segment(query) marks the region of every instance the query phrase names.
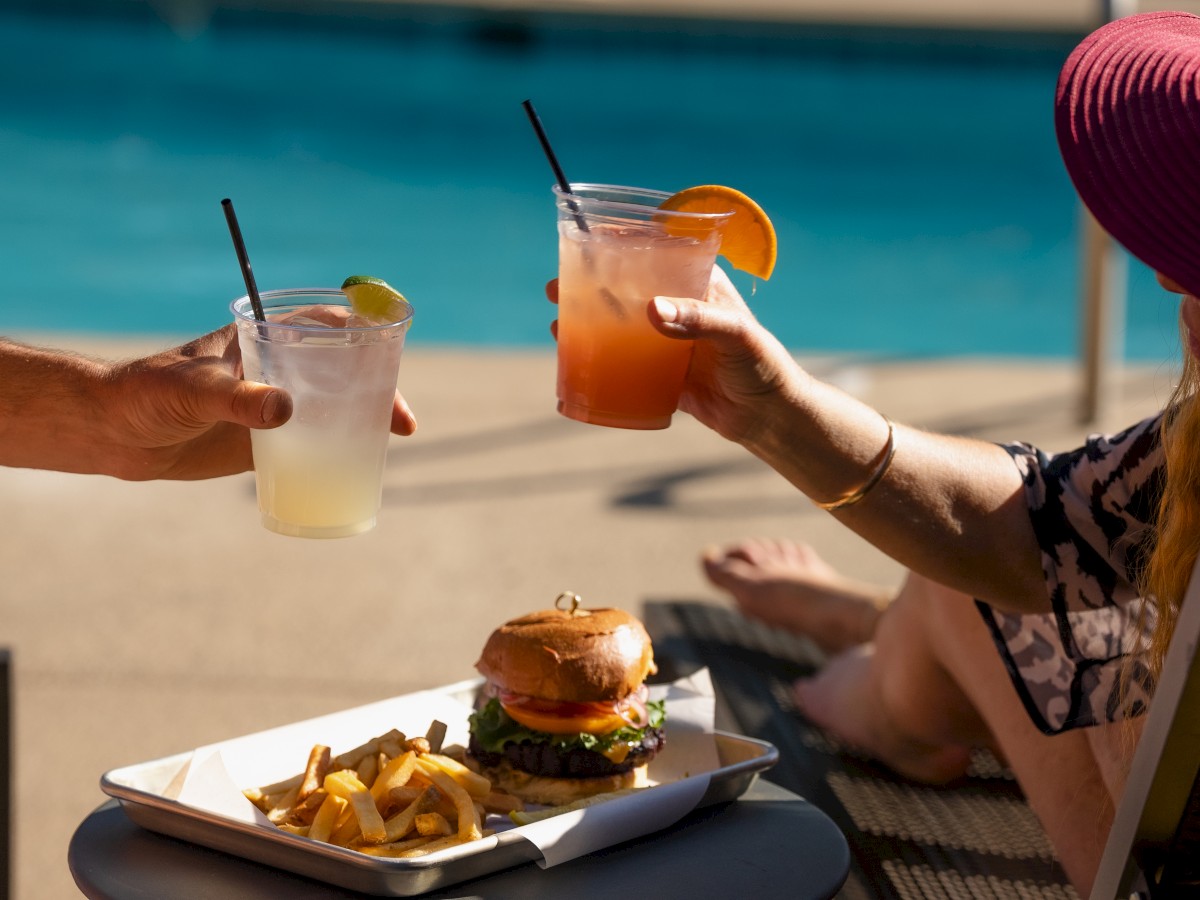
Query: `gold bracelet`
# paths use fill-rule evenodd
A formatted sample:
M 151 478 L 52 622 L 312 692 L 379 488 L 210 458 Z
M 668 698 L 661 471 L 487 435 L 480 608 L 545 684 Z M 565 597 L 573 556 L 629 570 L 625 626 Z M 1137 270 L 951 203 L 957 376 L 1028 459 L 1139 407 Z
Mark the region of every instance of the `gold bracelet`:
M 890 467 L 894 457 L 895 447 L 893 422 L 886 416 L 882 416 L 888 427 L 888 435 L 881 462 L 864 484 L 854 491 L 834 501 L 824 502 L 813 500 L 814 505 L 825 511 L 837 511 L 853 505 L 860 501 L 883 479 Z

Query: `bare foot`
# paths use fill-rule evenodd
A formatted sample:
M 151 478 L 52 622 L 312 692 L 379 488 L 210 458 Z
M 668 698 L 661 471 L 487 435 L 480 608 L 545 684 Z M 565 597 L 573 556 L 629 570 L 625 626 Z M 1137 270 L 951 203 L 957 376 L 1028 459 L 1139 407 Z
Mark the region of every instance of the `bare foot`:
M 881 612 L 894 595 L 882 588 L 842 577 L 807 544 L 784 541 L 751 539 L 722 550 L 711 548 L 702 555 L 702 564 L 709 581 L 730 593 L 741 612 L 748 616 L 811 638 L 826 653 L 835 653 L 870 640 Z
M 889 714 L 883 699 L 883 686 L 879 684 L 871 665 L 874 654 L 874 644 L 864 643 L 833 658 L 816 676 L 795 682 L 794 697 L 801 712 L 810 722 L 828 731 L 848 745 L 865 753 L 903 776 L 927 783 L 938 784 L 948 782 L 965 774 L 971 759 L 969 747 L 958 745 L 933 745 L 914 739 Z

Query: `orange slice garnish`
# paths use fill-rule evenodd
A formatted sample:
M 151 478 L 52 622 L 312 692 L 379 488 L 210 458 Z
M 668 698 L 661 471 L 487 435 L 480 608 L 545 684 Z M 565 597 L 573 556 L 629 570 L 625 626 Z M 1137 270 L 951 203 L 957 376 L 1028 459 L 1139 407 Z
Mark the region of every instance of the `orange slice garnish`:
M 669 211 L 708 213 L 734 213 L 723 228 L 720 253 L 732 266 L 764 280 L 769 279 L 775 265 L 777 253 L 777 241 L 774 228 L 769 218 L 759 205 L 744 193 L 729 187 L 718 185 L 704 185 L 686 189 L 674 194 L 661 204 L 659 208 Z M 675 229 L 668 225 L 670 232 Z

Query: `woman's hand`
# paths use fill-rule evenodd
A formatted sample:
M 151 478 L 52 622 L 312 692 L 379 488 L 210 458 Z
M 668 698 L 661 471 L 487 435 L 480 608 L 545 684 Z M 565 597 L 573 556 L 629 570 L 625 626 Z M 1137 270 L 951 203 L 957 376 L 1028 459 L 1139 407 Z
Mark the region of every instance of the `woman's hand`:
M 771 412 L 781 402 L 793 404 L 805 374 L 778 340 L 759 324 L 723 270 L 715 265 L 705 299 L 656 297 L 649 306 L 649 319 L 656 329 L 668 337 L 695 340 L 695 348 L 679 407 L 724 437 L 749 446 L 767 423 Z
M 705 299 L 658 297 L 648 304 L 647 315 L 652 326 L 667 337 L 696 341 L 679 408 L 728 439 L 744 444 L 753 440 L 769 417 L 767 409 L 779 400 L 786 400 L 805 375 L 784 347 L 759 324 L 723 270 L 715 266 Z M 551 302 L 558 303 L 558 279 L 548 282 L 546 292 Z M 557 337 L 557 320 L 551 324 L 551 332 Z

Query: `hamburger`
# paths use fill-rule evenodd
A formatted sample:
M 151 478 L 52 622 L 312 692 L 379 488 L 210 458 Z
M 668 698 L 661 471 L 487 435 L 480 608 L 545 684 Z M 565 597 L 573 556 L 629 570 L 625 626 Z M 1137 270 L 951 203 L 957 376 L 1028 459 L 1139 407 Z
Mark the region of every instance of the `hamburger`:
M 576 595 L 570 595 L 575 608 L 543 610 L 512 620 L 492 632 L 475 667 L 486 678 L 475 713 L 470 717 L 467 762 L 500 789 L 532 803 L 559 805 L 592 795 L 645 784 L 647 764 L 663 747 L 664 702 L 649 700 L 644 678 L 656 671 L 650 638 L 640 620 L 619 609 L 579 609 Z

